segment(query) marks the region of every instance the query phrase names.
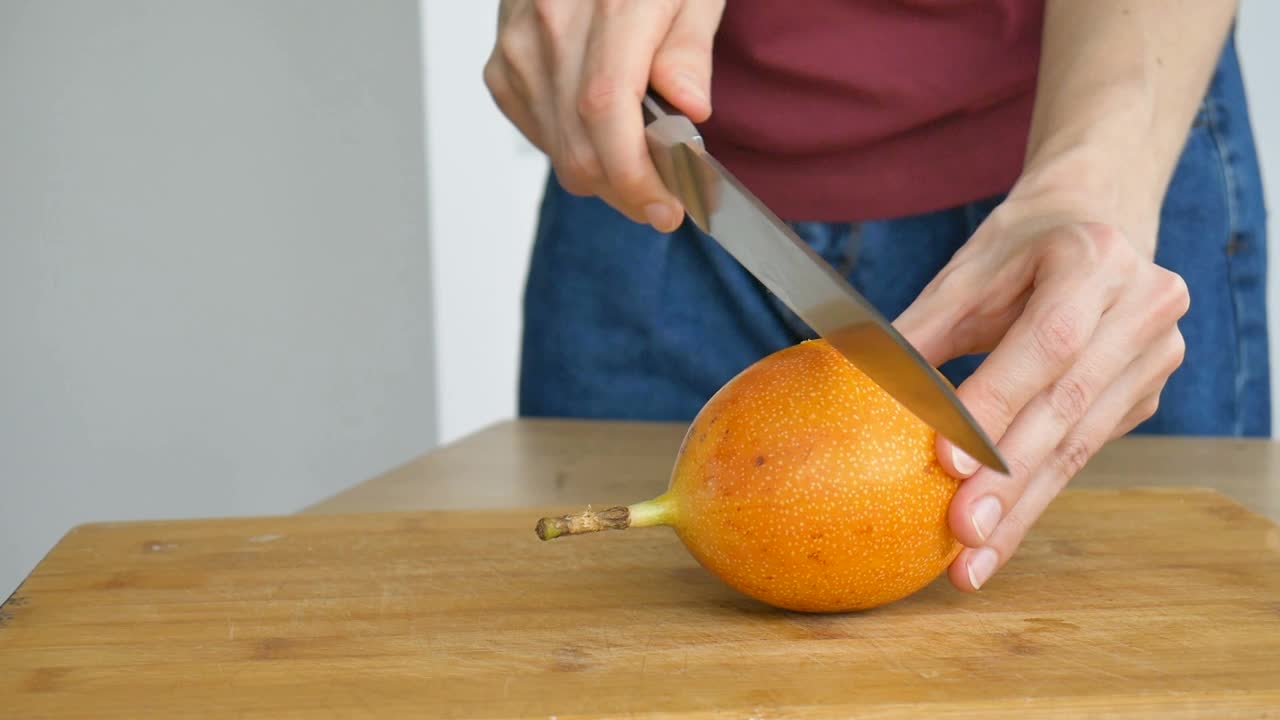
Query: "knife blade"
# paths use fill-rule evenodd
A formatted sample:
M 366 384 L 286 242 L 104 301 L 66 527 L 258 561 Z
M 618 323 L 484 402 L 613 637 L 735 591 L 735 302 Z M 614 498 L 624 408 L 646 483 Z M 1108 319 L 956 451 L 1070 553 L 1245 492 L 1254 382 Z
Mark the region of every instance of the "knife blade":
M 642 102 L 648 150 L 665 185 L 680 199 L 693 223 L 718 243 L 811 328 L 913 414 L 984 465 L 1007 475 L 1007 466 L 998 450 L 961 402 L 947 381 L 873 306 L 705 149 L 701 135 L 694 124 L 651 91 Z

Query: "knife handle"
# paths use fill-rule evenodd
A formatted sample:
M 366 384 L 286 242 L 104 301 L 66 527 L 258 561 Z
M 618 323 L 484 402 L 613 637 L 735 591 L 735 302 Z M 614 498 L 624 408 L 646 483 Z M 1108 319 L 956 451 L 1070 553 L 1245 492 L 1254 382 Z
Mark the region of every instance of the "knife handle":
M 709 232 L 711 211 L 714 205 L 714 193 L 709 193 L 709 189 L 714 187 L 714 178 L 703 178 L 690 155 L 704 151 L 702 138 L 696 126 L 685 116 L 650 89 L 642 100 L 646 140 L 650 156 L 663 183 L 680 201 L 693 222 L 705 232 Z
M 642 108 L 645 126 L 651 124 L 663 118 L 674 115 L 681 115 L 678 111 L 653 90 L 649 89 L 646 93 L 642 101 Z

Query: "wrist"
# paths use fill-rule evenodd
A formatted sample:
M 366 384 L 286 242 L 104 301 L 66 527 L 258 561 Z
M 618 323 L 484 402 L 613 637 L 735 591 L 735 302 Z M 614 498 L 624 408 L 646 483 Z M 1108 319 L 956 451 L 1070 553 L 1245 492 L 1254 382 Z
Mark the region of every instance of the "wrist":
M 1051 151 L 1046 147 L 1032 155 L 1005 202 L 1006 210 L 1010 215 L 1038 224 L 1054 225 L 1070 222 L 1096 222 L 1116 226 L 1145 257 L 1153 258 L 1165 183 L 1140 162 L 1101 144 L 1081 142 L 1064 145 Z

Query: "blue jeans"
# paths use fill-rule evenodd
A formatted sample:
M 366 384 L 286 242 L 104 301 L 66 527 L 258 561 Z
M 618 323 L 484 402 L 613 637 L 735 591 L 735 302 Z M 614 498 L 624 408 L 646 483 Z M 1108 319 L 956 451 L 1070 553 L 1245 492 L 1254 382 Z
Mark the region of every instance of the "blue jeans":
M 688 223 L 669 235 L 630 222 L 598 200 L 570 196 L 550 176 L 544 197 L 526 287 L 519 399 L 521 416 L 688 421 L 726 381 L 759 358 L 808 337 L 806 328 L 711 239 Z M 1134 432 L 1184 435 L 1269 436 L 1271 431 L 1266 307 L 1266 231 L 1261 181 L 1234 44 L 1228 43 L 1191 131 L 1164 201 L 1156 262 L 1185 278 L 1193 301 L 1180 326 L 1187 342 L 1186 359 L 1164 389 L 1158 413 Z M 851 224 L 792 222 L 794 229 L 890 319 L 902 312 L 1002 199 L 997 198 L 909 218 Z M 955 385 L 963 381 L 982 358 L 966 356 L 945 365 L 943 371 Z

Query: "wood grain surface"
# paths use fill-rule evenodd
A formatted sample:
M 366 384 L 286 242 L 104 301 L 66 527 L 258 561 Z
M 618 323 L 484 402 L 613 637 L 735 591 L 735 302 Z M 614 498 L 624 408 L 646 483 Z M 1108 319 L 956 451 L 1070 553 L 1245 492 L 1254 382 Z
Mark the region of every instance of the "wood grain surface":
M 665 488 L 686 426 L 678 424 L 525 419 L 498 423 L 307 508 L 306 512 L 335 513 L 419 509 L 493 509 L 555 504 L 620 504 L 648 498 Z M 1280 523 L 1280 443 L 1263 440 L 1151 437 L 1130 437 L 1108 444 L 1071 483 L 1073 488 L 1177 487 L 1215 489 Z
M 1280 528 L 1220 494 L 1206 491 L 1072 490 L 1055 502 L 1012 563 L 979 594 L 960 594 L 940 580 L 914 597 L 875 611 L 841 616 L 809 616 L 776 611 L 734 593 L 695 565 L 669 530 L 655 527 L 539 543 L 531 528 L 540 511 L 422 512 L 91 525 L 71 531 L 0 611 L 0 716 L 7 718 L 540 718 L 769 718 L 1273 717 L 1280 712 Z

